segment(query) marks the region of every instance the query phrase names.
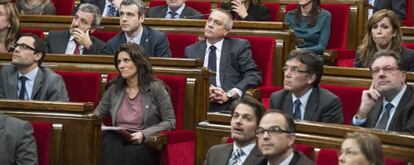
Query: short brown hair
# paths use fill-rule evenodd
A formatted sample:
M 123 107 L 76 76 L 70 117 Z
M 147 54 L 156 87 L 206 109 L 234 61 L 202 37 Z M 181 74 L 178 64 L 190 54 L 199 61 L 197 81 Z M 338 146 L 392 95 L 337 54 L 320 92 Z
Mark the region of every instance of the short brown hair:
M 399 69 L 400 70 L 405 70 L 405 64 L 401 57 L 400 53 L 399 53 L 395 51 L 389 50 L 380 50 L 374 54 L 373 58 L 370 62 L 370 69 L 372 69 L 372 65 L 376 59 L 380 58 L 381 57 L 391 57 L 395 59 L 397 66 Z
M 358 145 L 358 146 L 365 157 L 370 163 L 377 165 L 383 165 L 384 161 L 383 150 L 381 141 L 377 136 L 367 133 L 357 132 L 353 132 L 355 133 L 348 133 L 345 138 L 345 140 L 348 139 L 353 139 Z
M 256 124 L 258 125 L 265 111 L 265 109 L 263 105 L 257 100 L 254 98 L 250 96 L 242 96 L 241 98 L 233 102 L 230 108 L 232 116 L 233 116 L 234 111 L 236 107 L 240 104 L 244 104 L 250 106 L 253 110 L 257 120 L 256 119 Z

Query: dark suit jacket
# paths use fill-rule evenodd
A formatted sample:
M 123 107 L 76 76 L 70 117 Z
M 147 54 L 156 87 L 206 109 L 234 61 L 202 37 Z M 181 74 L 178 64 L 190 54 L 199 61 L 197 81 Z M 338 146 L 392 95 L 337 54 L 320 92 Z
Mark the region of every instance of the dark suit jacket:
M 168 10 L 168 6 L 166 5 L 162 5 L 164 6 L 157 6 L 150 8 L 147 16 L 150 18 L 165 18 L 166 15 Z M 190 19 L 202 19 L 203 17 L 203 15 L 198 11 L 186 5 L 181 14 L 179 18 L 183 18 L 190 17 Z
M 232 11 L 233 18 L 236 18 L 240 20 L 249 21 L 271 21 L 271 16 L 269 10 L 265 6 L 259 5 L 250 4 L 248 9 L 247 10 L 248 15 L 245 19 L 241 19 L 238 15 L 238 14 Z M 223 9 L 227 10 L 231 10 L 231 4 L 229 3 L 222 3 L 224 4 L 220 7 Z
M 106 1 L 104 0 L 81 0 L 79 4 L 75 7 L 73 15 L 74 14 L 75 14 L 81 4 L 85 3 L 89 3 L 95 5 L 100 9 L 101 15 L 102 15 L 105 8 L 105 5 Z
M 335 95 L 329 91 L 322 88 L 318 87 L 314 87 L 312 92 L 309 97 L 307 104 L 305 108 L 304 120 L 323 122 L 332 123 L 343 123 L 342 105 L 340 99 Z M 292 93 L 287 90 L 283 90 L 275 92 L 271 95 L 270 102 L 270 109 L 278 109 L 292 116 L 293 116 L 293 110 Z
M 297 151 L 294 151 L 294 155 L 290 163 L 288 164 L 291 165 L 313 165 L 316 164 L 305 155 L 301 152 Z M 266 159 L 265 160 L 259 163 L 259 165 L 267 165 L 267 163 L 268 163 Z
M 38 165 L 38 158 L 36 145 L 35 140 L 33 134 L 33 130 L 32 125 L 28 122 L 15 118 L 6 116 L 0 112 L 0 165 L 12 165 L 16 164 L 29 165 Z
M 375 0 L 374 7 L 374 12 L 378 11 L 382 9 L 388 9 L 393 11 L 400 19 L 404 19 L 406 16 L 406 0 Z
M 224 144 L 216 145 L 210 148 L 207 153 L 206 160 L 204 161 L 204 165 L 228 165 L 228 162 L 231 156 L 233 149 L 233 143 L 229 143 L 231 144 Z M 261 152 L 256 144 L 246 159 L 243 163 L 245 165 L 252 165 L 257 164 L 265 160 Z
M 148 88 L 144 89 L 140 89 L 142 94 L 141 98 L 141 102 L 144 119 L 144 130 L 141 131 L 146 138 L 157 132 L 167 130 L 171 130 L 175 129 L 175 121 L 176 123 L 173 107 L 170 96 L 163 85 L 159 82 L 152 82 Z M 105 117 L 109 113 L 112 118 L 112 125 L 116 126 L 116 118 L 119 108 L 126 93 L 126 88 L 119 88 L 113 83 L 106 91 L 95 111 L 100 118 Z
M 156 57 L 171 57 L 171 52 L 169 48 L 169 43 L 167 38 L 165 34 L 159 31 L 152 29 L 153 28 L 143 26 L 143 31 L 141 39 L 140 44 L 145 50 L 145 54 L 149 56 Z M 121 32 L 115 36 L 107 42 L 104 51 L 105 54 L 114 55 L 119 46 L 123 43 L 127 43 L 126 39 L 125 32 Z
M 405 70 L 408 71 L 414 71 L 414 50 L 401 46 L 401 55 L 405 65 Z M 358 67 L 367 67 L 369 66 L 364 66 L 362 62 L 359 61 L 360 57 L 360 53 L 359 55 L 358 51 L 355 57 L 355 66 Z
M 225 91 L 231 90 L 233 88 L 238 88 L 243 92 L 247 89 L 256 87 L 261 84 L 261 74 L 257 67 L 257 66 L 252 57 L 252 54 L 249 42 L 243 39 L 224 38 L 221 55 L 220 64 L 220 80 L 222 88 Z M 200 42 L 196 43 L 189 46 L 185 49 L 185 57 L 190 58 L 195 58 L 204 60 L 207 45 L 205 40 Z M 227 110 L 232 102 L 227 102 L 227 104 L 211 104 L 210 110 L 215 111 L 220 111 Z
M 410 86 L 407 85 L 407 86 L 406 90 L 401 99 L 398 105 L 397 109 L 392 118 L 388 128 L 389 131 L 407 132 L 414 133 L 414 87 Z M 366 122 L 360 126 L 369 128 L 373 128 L 378 121 L 382 108 L 382 102 L 373 107 L 373 108 L 368 114 Z
M 31 99 L 34 100 L 59 101 L 69 101 L 68 95 L 65 86 L 65 84 L 61 76 L 55 73 L 47 67 L 39 67 L 39 70 L 35 78 L 32 93 Z M 18 99 L 17 92 L 17 88 L 18 72 L 14 65 L 8 65 L 3 67 L 0 71 L 0 98 L 7 99 Z
M 48 52 L 50 53 L 65 54 L 65 51 L 67 47 L 70 36 L 70 34 L 69 30 L 65 31 L 59 31 L 49 32 L 47 39 Z M 92 44 L 90 48 L 83 51 L 82 54 L 102 54 L 102 50 L 104 49 L 105 45 L 105 43 L 97 38 L 93 36 L 89 36 L 91 37 Z

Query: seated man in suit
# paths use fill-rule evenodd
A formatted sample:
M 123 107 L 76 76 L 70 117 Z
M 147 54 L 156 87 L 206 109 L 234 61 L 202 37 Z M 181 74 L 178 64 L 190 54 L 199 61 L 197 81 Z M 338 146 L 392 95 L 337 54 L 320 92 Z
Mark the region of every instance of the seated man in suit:
M 165 34 L 149 27 L 144 27 L 142 24 L 145 18 L 145 6 L 142 0 L 125 0 L 121 2 L 120 9 L 120 25 L 123 31 L 119 33 L 106 43 L 105 53 L 108 54 L 113 55 L 122 43 L 135 43 L 143 47 L 146 55 L 157 57 L 171 57 L 171 52 L 169 48 L 169 44 L 167 38 Z
M 252 54 L 249 42 L 243 39 L 227 38 L 226 36 L 232 27 L 233 22 L 230 14 L 226 11 L 222 9 L 217 9 L 212 11 L 206 23 L 204 33 L 206 40 L 194 44 L 189 46 L 185 49 L 185 57 L 190 58 L 198 58 L 204 60 L 204 67 L 208 67 L 211 71 L 216 72 L 216 75 L 210 77 L 210 111 L 220 112 L 228 111 L 232 101 L 242 95 L 246 89 L 256 87 L 261 84 L 261 74 L 255 62 L 252 58 Z
M 12 165 L 16 164 L 33 165 L 38 165 L 38 160 L 37 149 L 35 139 L 33 133 L 33 129 L 31 123 L 13 117 L 9 117 L 1 113 L 0 114 L 0 165 Z
M 171 19 L 186 18 L 197 19 L 201 19 L 204 17 L 201 13 L 194 9 L 190 7 L 185 5 L 185 0 L 166 0 L 167 5 L 157 6 L 155 6 L 150 8 L 148 13 L 148 17 L 157 18 L 167 18 Z
M 265 113 L 261 120 L 256 133 L 258 140 L 258 146 L 266 159 L 259 164 L 266 165 L 278 165 L 282 164 L 297 165 L 312 165 L 315 163 L 299 151 L 295 151 L 294 147 L 295 139 L 295 125 L 293 119 L 288 115 L 278 110 L 274 111 L 270 111 Z
M 49 53 L 68 54 L 101 54 L 104 47 L 105 47 L 105 43 L 97 38 L 90 35 L 96 28 L 100 26 L 101 18 L 100 14 L 100 10 L 95 5 L 89 4 L 81 4 L 79 8 L 74 17 L 70 26 L 70 29 L 65 31 L 53 31 L 49 32 L 47 39 L 47 44 L 49 49 Z
M 369 0 L 369 4 L 373 6 L 373 9 L 368 9 L 368 13 L 369 17 L 374 13 L 380 10 L 385 9 L 392 10 L 400 19 L 401 20 L 405 18 L 406 16 L 406 1 L 408 0 Z
M 0 98 L 9 99 L 34 100 L 59 101 L 69 101 L 68 95 L 65 86 L 64 82 L 61 76 L 55 73 L 47 67 L 42 67 L 41 65 L 47 50 L 46 43 L 37 36 L 29 33 L 23 34 L 21 36 L 12 47 L 14 49 L 11 65 L 6 65 L 1 68 L 0 73 Z
M 239 165 L 243 164 L 247 165 L 256 164 L 264 160 L 264 158 L 258 148 L 256 144 L 256 140 L 255 131 L 262 116 L 265 110 L 262 104 L 253 98 L 248 96 L 244 96 L 232 105 L 231 132 L 231 138 L 235 141 L 230 144 L 222 144 L 211 147 L 208 151 L 206 159 L 203 165 L 233 165 L 237 164 Z
M 323 62 L 320 56 L 306 50 L 295 50 L 290 53 L 283 69 L 284 73 L 284 89 L 276 92 L 271 95 L 270 102 L 270 109 L 279 109 L 297 120 L 304 120 L 333 123 L 343 123 L 342 105 L 340 99 L 335 95 L 327 90 L 320 88 L 319 85 L 323 71 Z
M 400 55 L 396 52 L 388 50 L 382 50 L 375 53 L 370 68 L 373 80 L 369 89 L 362 92 L 361 104 L 357 113 L 353 119 L 353 124 L 369 128 L 375 128 L 389 131 L 414 132 L 414 87 L 406 85 L 406 72 L 402 70 L 404 65 Z
M 80 3 L 80 5 L 86 3 L 92 4 L 97 6 L 100 10 L 101 12 L 100 14 L 104 17 L 118 17 L 119 15 L 119 7 L 122 0 L 81 0 Z M 77 9 L 74 10 L 77 11 Z M 79 8 L 78 6 L 77 8 Z

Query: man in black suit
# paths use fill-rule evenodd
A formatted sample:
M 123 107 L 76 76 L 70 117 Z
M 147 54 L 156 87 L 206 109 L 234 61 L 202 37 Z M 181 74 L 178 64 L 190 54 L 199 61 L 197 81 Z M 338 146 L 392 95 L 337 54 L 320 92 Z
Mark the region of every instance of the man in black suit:
M 204 165 L 232 165 L 236 164 L 240 165 L 243 164 L 247 165 L 256 164 L 264 160 L 264 158 L 259 150 L 258 146 L 256 144 L 256 138 L 255 131 L 262 116 L 265 110 L 262 104 L 253 98 L 248 96 L 243 96 L 236 102 L 231 107 L 232 111 L 231 126 L 231 137 L 234 141 L 233 143 L 216 145 L 210 148 L 207 154 L 206 160 L 204 161 Z
M 323 71 L 323 62 L 320 56 L 306 50 L 295 50 L 290 53 L 283 69 L 284 71 L 284 89 L 276 92 L 271 95 L 270 102 L 270 109 L 279 109 L 297 120 L 304 120 L 333 123 L 342 123 L 343 121 L 342 107 L 340 99 L 335 95 L 327 90 L 320 88 L 319 84 Z
M 198 58 L 204 60 L 204 66 L 209 68 L 211 71 L 216 72 L 216 76 L 210 77 L 210 111 L 222 112 L 223 111 L 228 111 L 232 101 L 237 98 L 243 95 L 244 91 L 249 88 L 254 88 L 261 84 L 261 74 L 252 58 L 252 54 L 249 42 L 247 40 L 230 38 L 225 37 L 232 27 L 232 22 L 231 15 L 226 11 L 222 9 L 217 9 L 212 11 L 206 23 L 204 33 L 206 40 L 194 44 L 189 46 L 185 49 L 185 57 L 190 58 Z
M 265 113 L 260 121 L 256 134 L 258 139 L 258 146 L 266 159 L 259 164 L 266 165 L 278 165 L 283 164 L 288 165 L 312 165 L 315 163 L 299 151 L 295 151 L 294 147 L 295 139 L 295 124 L 292 118 L 279 110 L 269 111 Z
M 358 125 L 369 128 L 375 128 L 389 131 L 414 132 L 414 87 L 406 85 L 406 72 L 402 70 L 404 65 L 400 55 L 396 52 L 388 50 L 381 50 L 374 54 L 373 60 L 370 66 L 371 73 L 373 78 L 371 86 L 368 90 L 363 91 L 361 100 L 361 104 L 357 113 L 354 117 L 353 122 L 354 125 Z
M 167 5 L 157 6 L 149 8 L 148 17 L 153 18 L 166 18 L 173 19 L 184 18 L 197 19 L 201 19 L 203 18 L 202 14 L 198 11 L 190 7 L 185 4 L 185 0 L 166 0 Z
M 375 12 L 384 9 L 392 10 L 401 20 L 405 18 L 406 16 L 406 0 L 375 0 L 373 8 L 373 12 Z
M 104 53 L 112 55 L 116 52 L 121 43 L 135 43 L 143 47 L 146 55 L 156 57 L 171 57 L 171 52 L 169 48 L 168 40 L 165 34 L 149 27 L 144 27 L 142 24 L 145 18 L 145 6 L 142 0 L 125 0 L 121 2 L 120 11 L 120 25 L 123 31 L 119 33 L 106 43 Z
M 96 28 L 100 26 L 101 19 L 100 10 L 95 5 L 89 4 L 81 4 L 79 8 L 74 17 L 70 26 L 70 29 L 65 31 L 53 31 L 49 32 L 47 39 L 47 45 L 50 53 L 67 54 L 79 55 L 80 54 L 101 54 L 105 46 L 104 42 L 95 37 L 90 35 Z
M 87 3 L 95 5 L 99 8 L 101 12 L 100 14 L 104 17 L 118 17 L 119 15 L 119 7 L 122 0 L 81 0 L 80 3 L 81 4 Z M 75 7 L 77 8 L 73 11 L 77 11 L 79 7 Z

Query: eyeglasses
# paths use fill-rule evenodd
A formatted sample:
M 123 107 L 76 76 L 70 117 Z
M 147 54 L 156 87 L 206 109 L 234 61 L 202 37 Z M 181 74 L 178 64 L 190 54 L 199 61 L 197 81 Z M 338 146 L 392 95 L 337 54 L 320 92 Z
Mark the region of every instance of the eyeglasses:
M 291 133 L 290 131 L 284 130 L 278 127 L 272 127 L 268 129 L 260 128 L 259 127 L 256 131 L 256 135 L 260 137 L 262 137 L 266 131 L 269 135 L 273 136 L 280 133 Z
M 22 50 L 29 50 L 29 49 L 34 51 L 37 52 L 41 52 L 36 49 L 32 47 L 27 45 L 28 44 L 21 43 L 23 44 L 15 43 L 11 46 L 12 51 L 13 50 L 14 51 L 17 47 Z
M 381 70 L 386 74 L 392 73 L 394 71 L 399 70 L 399 68 L 395 66 L 386 66 L 382 68 L 378 67 L 376 67 L 372 69 L 371 68 L 371 73 L 372 75 L 376 75 L 380 73 Z
M 309 73 L 309 72 L 305 70 L 301 70 L 297 67 L 291 67 L 285 66 L 282 68 L 284 73 L 287 73 L 285 72 L 289 71 L 293 74 L 295 75 L 301 73 Z

